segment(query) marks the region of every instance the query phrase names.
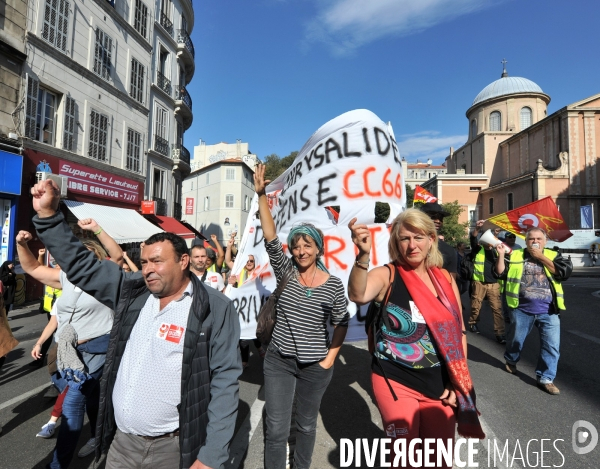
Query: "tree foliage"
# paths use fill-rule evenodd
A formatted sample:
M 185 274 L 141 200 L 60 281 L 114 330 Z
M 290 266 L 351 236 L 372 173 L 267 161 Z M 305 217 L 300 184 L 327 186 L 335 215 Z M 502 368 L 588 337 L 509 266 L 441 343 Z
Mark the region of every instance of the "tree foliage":
M 459 223 L 458 220 L 460 215 L 465 209 L 456 201 L 452 202 L 441 204 L 444 210 L 450 213 L 450 216 L 444 217 L 443 225 L 440 234 L 444 235 L 444 240 L 448 243 L 455 247 L 458 242 L 464 242 L 468 245 L 468 231 L 469 222 Z
M 297 151 L 293 151 L 288 155 L 282 158 L 280 158 L 277 154 L 273 154 L 269 155 L 264 158 L 264 163 L 266 167 L 265 174 L 265 179 L 273 181 L 292 165 L 298 153 Z

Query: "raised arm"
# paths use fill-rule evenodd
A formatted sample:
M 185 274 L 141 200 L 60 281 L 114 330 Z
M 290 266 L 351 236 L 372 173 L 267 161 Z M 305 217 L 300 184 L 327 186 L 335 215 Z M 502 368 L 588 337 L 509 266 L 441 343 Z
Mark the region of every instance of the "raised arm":
M 21 265 L 24 271 L 33 278 L 38 281 L 53 288 L 61 289 L 62 287 L 60 280 L 60 270 L 41 265 L 41 263 L 35 257 L 29 248 L 28 243 L 32 238 L 32 236 L 28 231 L 20 230 L 16 237 L 17 251 Z
M 136 265 L 128 256 L 126 251 L 123 251 L 123 258 L 133 273 L 139 271 L 138 267 Z
M 84 230 L 91 231 L 97 238 L 107 251 L 111 261 L 115 262 L 117 265 L 122 266 L 124 261 L 123 255 L 123 251 L 113 238 L 100 227 L 94 219 L 90 218 L 78 220 L 78 226 Z
M 277 236 L 276 231 L 275 223 L 270 210 L 265 190 L 267 185 L 271 181 L 264 179 L 265 169 L 265 165 L 257 164 L 254 175 L 254 180 L 255 190 L 259 199 L 259 213 L 261 224 L 261 226 L 265 240 L 268 242 L 272 241 Z
M 234 262 L 233 262 L 231 253 L 234 242 L 234 237 L 232 236 L 228 241 L 227 245 L 227 249 L 225 252 L 225 262 L 228 268 L 231 270 L 233 269 Z
M 115 263 L 108 261 L 99 261 L 93 253 L 84 247 L 80 241 L 76 238 L 65 221 L 62 213 L 57 212 L 60 195 L 58 188 L 54 182 L 50 180 L 38 182 L 31 190 L 33 197 L 33 206 L 37 214 L 32 221 L 42 242 L 51 253 L 66 274 L 70 281 L 108 307 L 115 310 L 124 273 Z
M 360 305 L 366 304 L 374 299 L 381 300 L 389 285 L 389 270 L 385 267 L 379 267 L 369 271 L 368 270 L 370 259 L 371 244 L 372 242 L 370 232 L 365 224 L 356 224 L 356 218 L 353 218 L 348 225 L 352 233 L 352 240 L 358 249 L 359 253 L 351 270 L 348 285 L 348 295 L 350 300 Z
M 212 233 L 211 238 L 211 239 L 216 248 L 217 254 L 216 262 L 216 266 L 219 272 L 221 268 L 224 261 L 225 257 L 224 251 L 216 235 Z
M 44 266 L 45 262 L 44 257 L 45 257 L 46 249 L 44 248 L 42 248 L 38 250 L 38 263 L 42 266 Z

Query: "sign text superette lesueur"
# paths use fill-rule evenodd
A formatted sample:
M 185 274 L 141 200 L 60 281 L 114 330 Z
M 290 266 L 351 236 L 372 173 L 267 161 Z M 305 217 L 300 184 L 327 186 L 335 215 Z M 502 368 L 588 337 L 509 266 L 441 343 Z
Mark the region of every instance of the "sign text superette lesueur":
M 118 186 L 128 189 L 137 190 L 140 184 L 132 184 L 122 180 L 115 179 L 111 176 L 105 176 L 98 172 L 93 173 L 73 168 L 67 164 L 62 164 L 60 170 L 60 174 L 70 175 L 76 177 L 80 177 L 92 181 L 96 181 Z

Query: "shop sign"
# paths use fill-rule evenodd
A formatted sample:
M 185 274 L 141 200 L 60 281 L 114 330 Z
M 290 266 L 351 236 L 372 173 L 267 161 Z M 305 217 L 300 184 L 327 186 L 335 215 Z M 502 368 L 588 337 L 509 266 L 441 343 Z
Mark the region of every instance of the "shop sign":
M 139 190 L 142 183 L 131 179 L 125 178 L 100 170 L 64 160 L 59 160 L 59 175 L 68 176 L 68 187 L 69 191 L 94 197 L 108 199 L 133 204 L 139 203 Z
M 144 215 L 156 214 L 156 201 L 153 201 L 145 200 L 141 202 L 141 213 Z
M 186 198 L 185 213 L 187 215 L 192 215 L 194 212 L 194 198 Z

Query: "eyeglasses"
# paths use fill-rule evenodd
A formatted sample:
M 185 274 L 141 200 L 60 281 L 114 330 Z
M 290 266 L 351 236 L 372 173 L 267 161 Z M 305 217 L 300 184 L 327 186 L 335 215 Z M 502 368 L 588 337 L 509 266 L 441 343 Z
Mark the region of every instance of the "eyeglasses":
M 249 263 L 255 263 L 255 261 L 250 259 L 246 262 Z

